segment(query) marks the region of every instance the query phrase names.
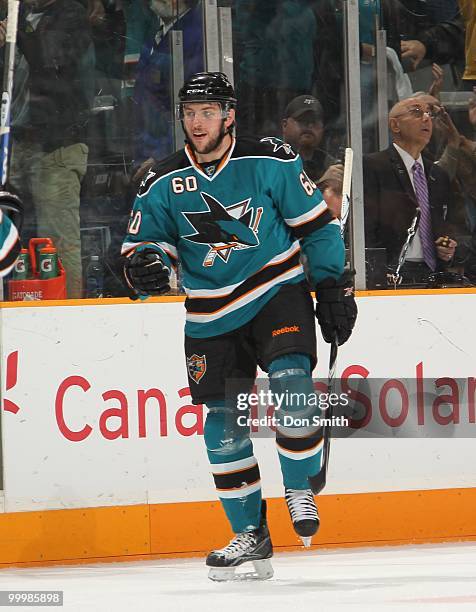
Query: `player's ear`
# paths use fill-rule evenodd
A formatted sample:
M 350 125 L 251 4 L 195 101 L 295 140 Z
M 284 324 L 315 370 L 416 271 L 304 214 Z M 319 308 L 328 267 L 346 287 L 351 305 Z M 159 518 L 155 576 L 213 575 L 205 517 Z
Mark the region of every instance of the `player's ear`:
M 225 128 L 227 129 L 234 124 L 235 120 L 235 110 L 234 108 L 230 108 L 228 111 L 228 115 L 225 121 Z

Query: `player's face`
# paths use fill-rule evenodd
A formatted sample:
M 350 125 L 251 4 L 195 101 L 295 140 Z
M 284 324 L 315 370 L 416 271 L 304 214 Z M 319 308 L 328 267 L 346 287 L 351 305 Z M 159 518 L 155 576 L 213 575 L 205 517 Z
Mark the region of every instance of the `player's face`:
M 288 118 L 283 121 L 283 139 L 294 147 L 298 151 L 302 148 L 317 148 L 322 140 L 323 134 L 323 127 L 322 123 L 314 113 L 305 113 L 296 119 L 291 117 Z
M 218 152 L 227 134 L 228 129 L 234 121 L 234 111 L 232 108 L 229 112 L 225 120 L 222 113 L 221 104 L 214 102 L 208 103 L 195 103 L 185 104 L 183 108 L 183 120 L 185 132 L 188 140 L 194 151 L 202 155 L 209 155 L 213 156 L 214 151 Z

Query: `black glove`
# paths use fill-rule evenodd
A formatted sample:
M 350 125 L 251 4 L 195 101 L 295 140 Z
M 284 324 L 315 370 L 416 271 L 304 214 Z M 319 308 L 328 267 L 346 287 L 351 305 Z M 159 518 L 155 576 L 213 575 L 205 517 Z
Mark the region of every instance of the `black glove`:
M 170 270 L 164 263 L 160 255 L 152 249 L 146 249 L 135 253 L 126 259 L 124 266 L 124 272 L 128 285 L 140 295 L 160 295 L 170 291 L 169 280 L 169 276 Z
M 345 343 L 350 336 L 354 327 L 357 316 L 357 306 L 354 297 L 353 277 L 356 271 L 350 270 L 346 270 L 338 280 L 326 278 L 316 286 L 316 317 L 320 326 L 323 337 L 326 342 L 331 343 L 335 337 L 339 346 Z

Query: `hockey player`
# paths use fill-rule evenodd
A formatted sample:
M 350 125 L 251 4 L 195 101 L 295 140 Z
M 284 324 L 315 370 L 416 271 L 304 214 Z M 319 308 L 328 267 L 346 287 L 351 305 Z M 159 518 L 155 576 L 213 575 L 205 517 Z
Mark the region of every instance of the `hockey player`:
M 19 198 L 14 194 L 8 191 L 0 190 L 0 277 L 5 276 L 12 270 L 20 252 L 21 244 L 20 245 L 19 233 L 23 220 L 23 207 Z
M 248 429 L 237 426 L 236 388 L 230 395 L 229 387 L 239 379 L 250 390 L 258 365 L 268 373 L 271 390 L 312 390 L 311 373 L 316 363 L 316 343 L 314 309 L 301 264 L 301 248 L 309 262 L 310 280 L 317 293 L 316 315 L 326 341 L 346 342 L 352 332 L 357 312 L 352 289 L 352 276 L 344 273 L 344 249 L 338 221 L 334 219 L 315 184 L 304 173 L 301 160 L 288 145 L 276 138 L 235 139 L 233 133 L 236 100 L 234 90 L 224 73 L 195 73 L 180 90 L 177 111 L 186 135 L 186 147 L 155 166 L 141 184 L 123 246 L 125 279 L 140 298 L 168 291 L 170 270 L 180 260 L 186 294 L 185 352 L 191 395 L 195 404 L 205 403 L 208 409 L 204 437 L 212 472 L 218 494 L 235 535 L 228 546 L 211 552 L 206 560 L 213 580 L 233 579 L 236 566 L 252 560 L 256 572 L 245 576 L 271 578 L 272 545 L 266 521 L 266 502 L 261 498 L 260 475 Z M 323 439 L 320 432 L 279 426 L 276 439 L 287 503 L 294 528 L 307 545 L 319 527 L 319 517 L 307 477 L 319 472 Z M 282 406 L 284 414 L 294 412 L 295 406 Z

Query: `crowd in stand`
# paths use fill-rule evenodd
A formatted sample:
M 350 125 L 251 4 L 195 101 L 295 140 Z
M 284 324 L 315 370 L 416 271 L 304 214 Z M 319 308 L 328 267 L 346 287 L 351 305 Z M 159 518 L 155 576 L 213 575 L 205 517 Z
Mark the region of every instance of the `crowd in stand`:
M 23 242 L 34 236 L 52 237 L 65 269 L 69 299 L 88 296 L 86 273 L 91 256 L 99 256 L 102 268 L 102 296 L 125 296 L 117 253 L 126 229 L 130 207 L 139 184 L 154 164 L 182 145 L 176 139 L 172 79 L 171 40 L 173 31 L 182 31 L 184 78 L 204 68 L 203 2 L 199 0 L 23 0 L 20 13 L 12 114 L 13 135 L 10 184 L 24 199 L 27 214 Z M 368 260 L 380 252 L 384 275 L 378 282 L 369 274 L 369 286 L 438 286 L 476 284 L 476 76 L 476 8 L 470 0 L 359 0 L 359 19 L 365 219 Z M 307 175 L 335 197 L 334 213 L 338 216 L 346 139 L 344 77 L 343 6 L 341 0 L 231 0 L 217 4 L 231 7 L 234 76 L 238 100 L 236 131 L 239 135 L 279 136 L 300 152 Z M 386 31 L 388 123 L 390 147 L 380 152 L 377 124 L 376 26 Z M 6 31 L 6 2 L 1 0 L 0 47 L 4 48 Z M 414 236 L 407 239 L 416 217 Z

